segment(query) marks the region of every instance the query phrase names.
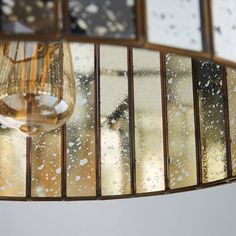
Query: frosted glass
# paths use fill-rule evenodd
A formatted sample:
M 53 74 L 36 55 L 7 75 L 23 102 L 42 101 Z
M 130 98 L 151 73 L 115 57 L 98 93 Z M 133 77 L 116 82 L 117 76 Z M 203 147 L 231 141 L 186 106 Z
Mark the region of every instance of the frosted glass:
M 236 47 L 235 43 L 236 35 L 236 1 L 234 0 L 212 0 L 212 4 L 213 22 L 214 36 L 215 52 L 216 56 L 222 57 L 222 58 L 234 61 L 236 61 Z
M 201 28 L 200 7 L 199 0 L 190 0 L 186 1 L 180 0 L 147 0 L 147 19 L 148 41 L 151 43 L 160 44 L 168 46 L 175 47 L 197 51 L 202 51 L 202 37 Z

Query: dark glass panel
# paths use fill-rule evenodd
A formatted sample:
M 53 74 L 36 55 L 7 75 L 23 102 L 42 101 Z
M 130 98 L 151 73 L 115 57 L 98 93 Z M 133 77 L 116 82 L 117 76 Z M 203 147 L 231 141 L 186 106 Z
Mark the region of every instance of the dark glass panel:
M 211 62 L 206 60 L 198 60 L 196 63 L 196 78 L 198 81 L 198 88 L 197 88 L 199 104 L 200 125 L 201 141 L 202 163 L 202 174 L 203 182 L 209 182 L 219 180 L 227 177 L 226 145 L 225 128 L 224 110 L 225 108 L 224 103 L 224 99 L 222 81 L 222 67 Z
M 55 15 L 56 11 L 55 4 L 56 4 L 54 0 L 2 0 L 1 7 L 2 14 L 1 19 L 1 28 L 3 32 L 8 33 L 15 33 L 20 34 L 22 33 L 31 34 L 35 32 L 46 33 L 50 32 L 55 31 L 55 21 L 56 23 Z
M 135 38 L 135 0 L 105 0 L 107 1 L 99 0 L 69 0 L 70 24 L 70 29 L 72 33 L 87 36 L 109 38 Z

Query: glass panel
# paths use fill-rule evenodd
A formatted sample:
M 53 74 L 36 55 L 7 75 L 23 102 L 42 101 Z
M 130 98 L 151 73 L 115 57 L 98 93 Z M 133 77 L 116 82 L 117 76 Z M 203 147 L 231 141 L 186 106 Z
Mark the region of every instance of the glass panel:
M 184 57 L 168 54 L 166 57 L 166 72 L 167 100 L 168 122 L 169 155 L 170 161 L 169 167 L 170 175 L 170 188 L 177 188 L 189 186 L 197 184 L 196 163 L 196 150 L 195 135 L 194 118 L 193 95 L 192 73 L 191 58 Z
M 236 101 L 236 71 L 235 69 L 227 68 L 227 77 L 228 95 L 229 115 L 230 134 L 231 142 L 231 154 L 232 164 L 233 174 L 235 177 L 236 173 L 236 105 L 235 107 Z
M 202 50 L 202 39 L 201 28 L 200 5 L 199 0 L 190 0 L 186 1 L 180 0 L 147 0 L 147 21 L 148 37 L 148 41 L 152 43 L 165 45 L 175 47 L 193 50 L 200 51 Z
M 236 32 L 236 1 L 234 0 L 213 0 L 212 3 L 213 20 L 214 34 L 215 53 L 218 56 L 229 60 L 236 61 L 236 48 L 235 44 Z
M 32 196 L 37 197 L 61 197 L 61 131 L 62 130 L 58 129 L 47 133 L 44 133 L 34 137 L 32 143 Z
M 226 149 L 225 127 L 224 112 L 224 103 L 222 81 L 222 68 L 218 65 L 206 60 L 198 60 L 196 67 L 197 72 L 196 75 L 198 82 L 198 91 L 200 123 L 202 160 L 202 174 L 203 182 L 209 182 L 219 180 L 227 177 Z
M 0 125 L 0 144 L 1 148 L 0 155 L 0 196 L 11 196 L 24 197 L 26 194 L 26 137 L 21 134 L 17 130 L 10 129 L 3 125 Z M 16 150 L 17 147 L 17 152 Z
M 71 32 L 77 34 L 88 36 L 100 37 L 109 38 L 135 38 L 135 0 L 105 0 L 107 1 L 99 0 L 69 0 L 69 4 L 70 18 L 71 19 L 70 26 Z
M 101 169 L 102 191 L 102 195 L 115 195 L 130 194 L 130 159 L 129 134 L 128 91 L 127 68 L 127 49 L 122 47 L 118 47 L 102 46 L 100 54 L 101 56 L 101 128 L 101 163 L 102 161 Z
M 6 33 L 25 33 L 30 34 L 35 32 L 46 33 L 50 32 L 55 31 L 54 26 L 55 28 L 55 7 L 54 0 L 39 0 L 35 1 L 29 0 L 2 0 L 2 6 L 1 8 L 2 12 L 1 23 L 2 21 L 1 29 Z
M 164 161 L 163 157 L 162 112 L 161 91 L 160 66 L 159 53 L 146 50 L 134 49 L 133 53 L 134 67 L 134 80 L 135 114 L 135 142 L 136 164 L 136 190 L 138 193 L 159 191 L 165 189 L 164 180 Z
M 96 196 L 96 167 L 95 144 L 95 130 L 94 87 L 94 46 L 89 44 L 71 44 L 71 48 L 74 68 L 77 92 L 77 98 L 74 112 L 67 125 L 67 171 L 68 169 L 67 178 L 67 192 L 68 196 Z

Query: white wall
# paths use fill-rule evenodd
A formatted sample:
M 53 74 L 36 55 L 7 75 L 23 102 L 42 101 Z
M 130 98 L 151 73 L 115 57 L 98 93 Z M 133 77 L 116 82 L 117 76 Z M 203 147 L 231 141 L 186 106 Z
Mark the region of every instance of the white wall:
M 235 235 L 236 197 L 236 184 L 230 184 L 228 185 L 202 190 L 171 195 L 122 200 L 79 202 L 48 202 L 44 203 L 40 202 L 0 202 L 0 236 L 80 236 L 88 236 L 93 235 L 100 236 L 149 236 L 158 235 L 163 236 L 167 235 L 176 236 L 212 236 Z

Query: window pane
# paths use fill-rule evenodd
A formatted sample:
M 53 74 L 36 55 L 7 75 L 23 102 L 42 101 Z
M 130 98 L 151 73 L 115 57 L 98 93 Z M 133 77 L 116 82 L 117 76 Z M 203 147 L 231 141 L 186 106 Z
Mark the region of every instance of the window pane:
M 194 185 L 197 183 L 196 178 L 196 150 L 195 137 L 194 118 L 193 95 L 192 73 L 191 58 L 184 57 L 168 54 L 166 57 L 166 75 L 167 97 L 168 127 L 169 154 L 170 162 L 169 166 L 170 174 L 170 188 L 176 188 Z
M 11 196 L 24 197 L 26 194 L 26 137 L 22 134 L 15 130 L 10 129 L 3 125 L 0 125 L 0 144 L 1 148 L 0 155 L 0 196 Z M 17 152 L 16 150 L 17 147 Z
M 198 82 L 198 93 L 199 105 L 200 123 L 201 141 L 202 163 L 202 174 L 203 182 L 209 182 L 219 180 L 227 177 L 226 149 L 225 127 L 224 112 L 224 103 L 222 81 L 222 68 L 218 65 L 206 60 L 198 60 L 196 66 L 197 71 L 196 75 Z
M 199 0 L 190 0 L 186 1 L 178 0 L 147 0 L 147 18 L 148 40 L 150 43 L 161 44 L 169 46 L 182 48 L 192 50 L 198 51 L 202 51 L 202 37 L 201 28 L 200 5 Z
M 163 156 L 162 113 L 160 67 L 159 53 L 146 50 L 134 49 L 133 53 L 134 69 L 134 90 L 135 112 L 135 144 L 136 166 L 136 190 L 138 193 L 159 191 L 165 189 L 164 180 L 164 161 Z
M 128 91 L 127 68 L 127 49 L 122 47 L 118 47 L 102 46 L 100 54 L 101 58 L 101 115 L 101 160 L 102 164 L 101 169 L 102 195 L 115 195 L 130 194 L 130 151 L 129 132 Z
M 44 133 L 34 137 L 32 143 L 32 196 L 37 197 L 61 197 L 61 130 L 57 129 L 48 133 Z
M 90 44 L 71 44 L 71 47 L 76 84 L 77 93 L 75 109 L 72 116 L 67 124 L 67 192 L 68 196 L 96 196 L 96 167 L 95 144 L 95 130 L 94 87 L 94 46 Z
M 108 38 L 135 38 L 135 0 L 118 0 L 109 0 L 105 1 L 101 0 L 80 0 L 82 1 L 74 0 L 69 0 L 70 21 L 70 28 L 72 33 L 87 36 L 101 37 Z
M 213 10 L 212 8 L 213 16 L 213 21 L 215 52 L 217 56 L 224 58 L 229 60 L 236 61 L 236 47 L 235 43 L 236 35 L 236 24 L 235 26 L 236 18 L 236 1 L 234 0 L 213 0 L 212 3 Z

